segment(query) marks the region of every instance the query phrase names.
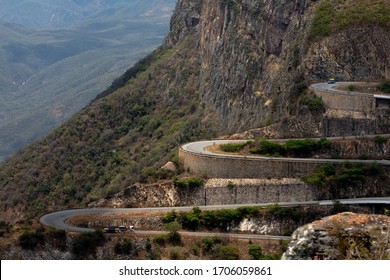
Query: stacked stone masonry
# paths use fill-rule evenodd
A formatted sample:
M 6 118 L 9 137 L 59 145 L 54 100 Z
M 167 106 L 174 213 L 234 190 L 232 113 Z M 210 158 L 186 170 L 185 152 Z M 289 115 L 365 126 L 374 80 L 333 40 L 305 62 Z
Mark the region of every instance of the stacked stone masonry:
M 321 123 L 321 129 L 322 135 L 328 137 L 341 136 L 368 135 L 390 133 L 390 100 L 386 99 L 377 98 L 373 95 L 355 92 L 347 92 L 320 90 L 321 89 L 312 88 L 317 96 L 321 97 L 327 109 L 327 111 Z
M 294 202 L 313 201 L 319 199 L 319 193 L 316 187 L 307 184 L 298 179 L 231 179 L 216 178 L 207 180 L 203 186 L 189 189 L 177 189 L 177 193 L 180 198 L 178 201 L 182 202 L 186 205 L 192 205 L 196 206 L 205 205 L 218 205 L 241 204 L 273 203 L 284 202 Z
M 341 110 L 351 112 L 360 112 L 364 113 L 367 117 L 372 116 L 375 112 L 376 107 L 375 104 L 375 99 L 374 95 L 370 95 L 358 93 L 339 92 L 333 91 L 328 91 L 315 89 L 316 95 L 321 97 L 327 107 L 336 110 Z
M 319 166 L 323 165 L 323 163 L 312 161 L 304 162 L 285 159 L 261 158 L 229 158 L 216 155 L 200 155 L 179 149 L 179 156 L 185 168 L 193 174 L 200 176 L 211 178 L 262 178 L 269 179 L 274 178 L 278 179 L 287 178 L 299 178 L 310 175 L 316 171 Z

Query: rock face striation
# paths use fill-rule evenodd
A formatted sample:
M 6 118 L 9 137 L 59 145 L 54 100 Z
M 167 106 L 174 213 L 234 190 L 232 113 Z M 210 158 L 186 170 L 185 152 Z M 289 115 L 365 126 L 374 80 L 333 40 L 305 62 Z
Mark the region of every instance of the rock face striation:
M 390 216 L 358 214 L 347 212 L 327 217 L 299 228 L 293 233 L 292 238 L 287 250 L 283 255 L 282 259 L 289 260 L 332 259 L 330 260 L 345 259 L 390 259 Z
M 173 45 L 185 39 L 189 34 L 197 39 L 196 57 L 200 60 L 200 82 L 199 87 L 200 103 L 207 113 L 204 119 L 215 123 L 218 129 L 226 134 L 261 126 L 277 121 L 297 113 L 296 106 L 304 85 L 314 81 L 323 81 L 334 75 L 339 80 L 376 80 L 390 77 L 390 52 L 387 46 L 390 44 L 389 28 L 364 25 L 357 27 L 352 26 L 319 40 L 310 40 L 309 33 L 317 4 L 307 0 L 287 1 L 278 0 L 252 1 L 243 0 L 229 1 L 216 1 L 212 0 L 196 1 L 180 0 L 172 21 L 172 29 L 166 43 Z

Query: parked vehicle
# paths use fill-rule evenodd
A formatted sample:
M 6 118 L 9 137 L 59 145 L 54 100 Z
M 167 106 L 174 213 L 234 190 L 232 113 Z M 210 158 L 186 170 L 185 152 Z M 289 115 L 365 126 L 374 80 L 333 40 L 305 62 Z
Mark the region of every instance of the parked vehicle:
M 104 228 L 104 232 L 107 233 L 115 233 L 124 232 L 128 230 L 134 232 L 134 226 L 130 225 L 127 229 L 127 227 L 123 225 L 118 227 L 114 226 L 111 226 Z
M 331 77 L 328 81 L 327 83 L 330 84 L 335 84 L 336 82 L 335 78 Z
M 109 226 L 111 227 L 104 228 L 104 232 L 109 233 L 115 233 L 120 232 L 119 228 L 118 228 L 114 226 Z

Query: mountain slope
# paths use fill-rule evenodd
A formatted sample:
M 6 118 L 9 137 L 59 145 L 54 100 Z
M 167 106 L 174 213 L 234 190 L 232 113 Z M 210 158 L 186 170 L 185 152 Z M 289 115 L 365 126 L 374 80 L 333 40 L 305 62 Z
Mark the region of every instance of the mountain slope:
M 51 30 L 39 31 L 19 25 L 8 23 L 0 23 L 0 33 L 3 39 L 0 43 L 0 100 L 2 105 L 0 111 L 0 161 L 27 144 L 44 136 L 53 128 L 58 125 L 88 104 L 97 94 L 110 85 L 113 79 L 125 71 L 132 64 L 157 47 L 163 40 L 168 31 L 169 17 L 174 6 L 174 0 L 158 0 L 140 4 L 135 10 L 134 6 L 140 1 L 133 1 L 118 7 L 103 9 L 80 22 L 71 29 Z
M 172 19 L 171 30 L 163 46 L 141 61 L 114 82 L 111 88 L 100 95 L 98 99 L 44 139 L 23 150 L 0 167 L 0 199 L 3 210 L 2 219 L 30 218 L 47 211 L 71 207 L 81 207 L 96 199 L 109 196 L 138 180 L 144 181 L 166 178 L 170 176 L 159 169 L 168 159 L 175 160 L 178 145 L 188 141 L 222 135 L 271 123 L 299 113 L 299 99 L 306 94 L 305 87 L 309 81 L 319 80 L 331 73 L 339 77 L 378 79 L 386 77 L 388 65 L 380 66 L 373 63 L 389 59 L 388 48 L 389 30 L 386 24 L 371 22 L 367 25 L 353 22 L 336 31 L 337 40 L 332 41 L 329 36 L 309 38 L 310 29 L 318 9 L 318 2 L 300 0 L 296 1 L 266 0 L 261 3 L 252 1 L 179 0 Z M 366 35 L 359 44 L 375 45 L 370 54 L 374 59 L 368 62 L 362 55 L 364 50 L 354 44 L 346 44 L 361 31 Z M 328 49 L 328 53 L 339 52 L 348 53 L 348 58 L 328 55 L 325 63 L 320 61 L 321 55 L 314 52 L 329 40 L 332 47 Z M 304 126 L 300 132 L 305 135 L 312 135 L 316 132 Z M 382 34 L 383 40 L 377 43 L 375 33 Z M 335 66 L 330 70 L 326 68 L 327 64 Z M 305 118 L 311 118 L 310 112 L 306 112 Z

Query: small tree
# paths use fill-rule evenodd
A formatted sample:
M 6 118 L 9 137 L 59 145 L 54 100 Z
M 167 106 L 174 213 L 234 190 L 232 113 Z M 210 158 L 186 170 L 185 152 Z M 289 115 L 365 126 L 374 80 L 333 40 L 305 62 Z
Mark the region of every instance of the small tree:
M 173 222 L 164 226 L 164 229 L 168 231 L 168 236 L 167 234 L 168 240 L 172 245 L 181 245 L 182 243 L 181 236 L 179 232 L 178 232 L 181 228 L 181 224 L 177 222 Z
M 76 259 L 84 259 L 90 256 L 96 257 L 96 250 L 98 246 L 102 246 L 105 242 L 106 240 L 104 234 L 101 230 L 97 230 L 93 232 L 84 233 L 74 239 L 72 243 L 72 250 L 71 250 Z
M 251 256 L 253 260 L 260 260 L 263 255 L 262 251 L 261 246 L 257 245 L 250 245 L 249 248 L 249 253 Z
M 231 245 L 227 245 L 223 246 L 218 246 L 214 248 L 214 255 L 215 255 L 217 259 L 224 260 L 238 260 L 239 258 L 239 248 L 235 246 Z
M 26 250 L 33 250 L 40 244 L 44 244 L 45 242 L 45 240 L 43 232 L 38 230 L 34 232 L 24 232 L 19 238 L 19 242 L 21 247 Z

